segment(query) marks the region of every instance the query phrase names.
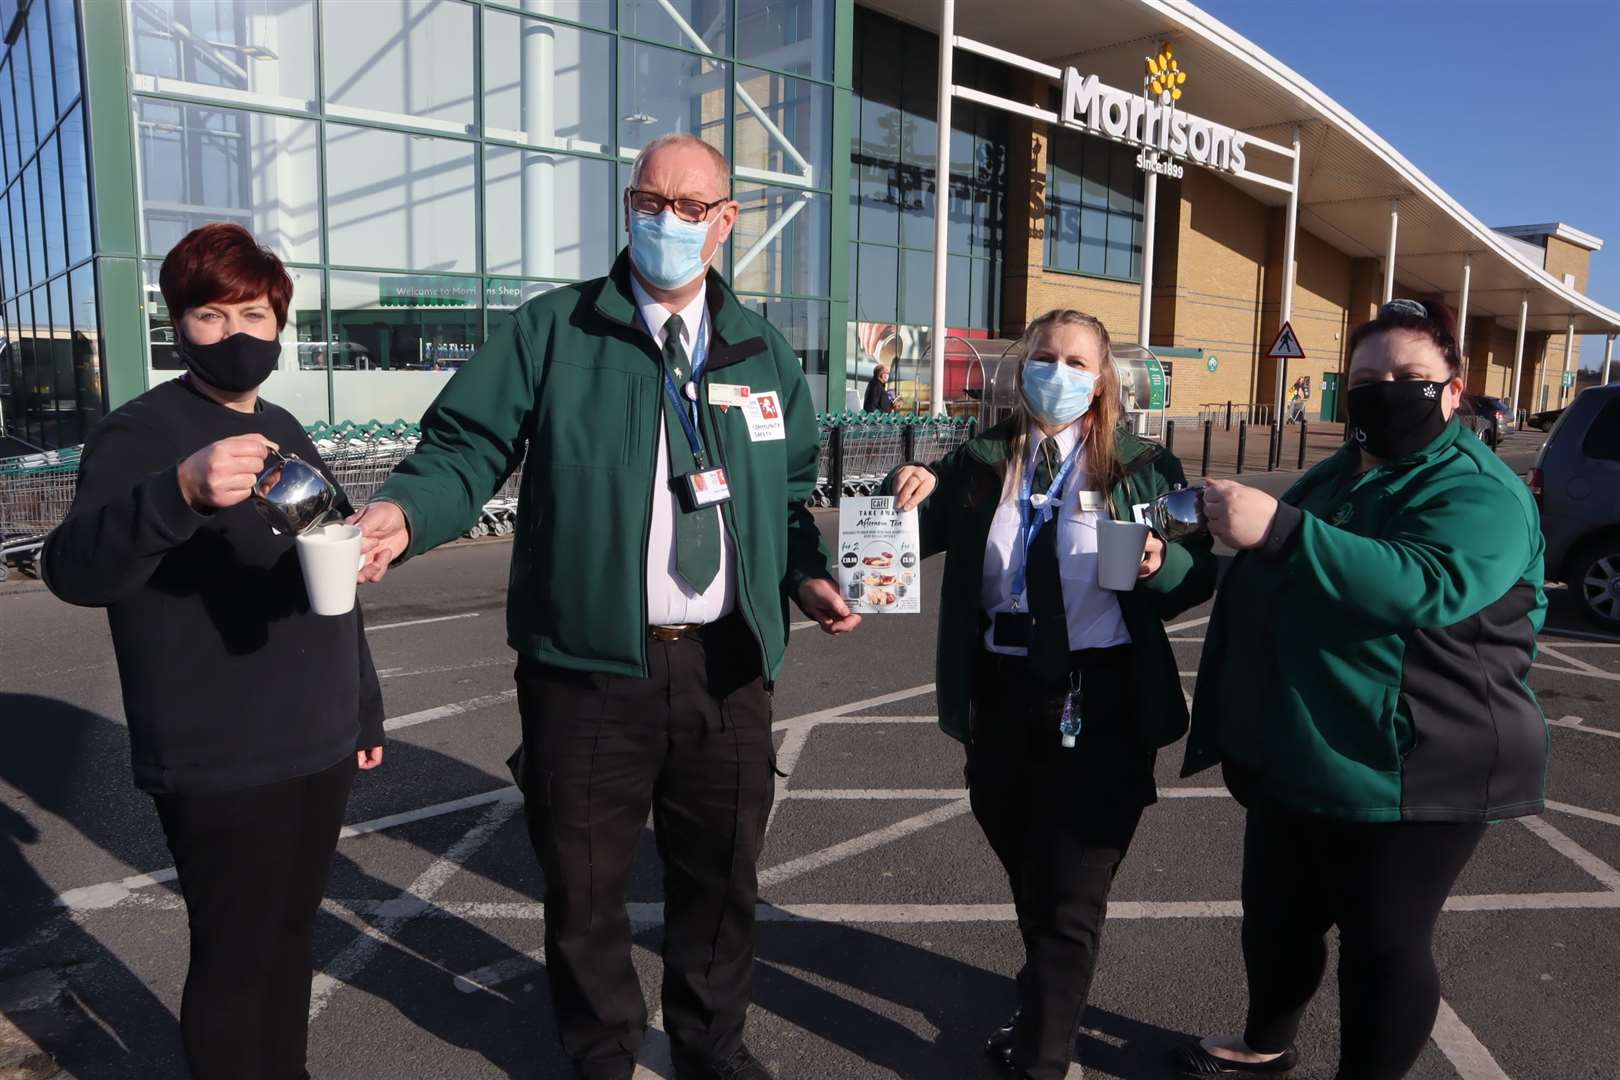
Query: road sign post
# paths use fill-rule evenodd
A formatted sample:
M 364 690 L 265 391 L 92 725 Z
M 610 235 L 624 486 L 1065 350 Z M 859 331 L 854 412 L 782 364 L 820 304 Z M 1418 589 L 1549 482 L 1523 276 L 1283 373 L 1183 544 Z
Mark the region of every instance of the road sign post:
M 1305 355 L 1290 322 L 1285 319 L 1276 338 L 1267 352 L 1268 356 L 1277 360 L 1277 375 L 1278 383 L 1276 399 L 1276 415 L 1273 419 L 1273 426 L 1279 430 L 1283 422 L 1287 400 L 1287 360 L 1292 359 L 1304 359 Z

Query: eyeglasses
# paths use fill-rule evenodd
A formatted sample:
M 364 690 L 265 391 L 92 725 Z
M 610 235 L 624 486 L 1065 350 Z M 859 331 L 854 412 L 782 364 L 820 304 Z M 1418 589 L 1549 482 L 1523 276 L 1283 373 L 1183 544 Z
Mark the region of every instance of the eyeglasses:
M 1415 300 L 1403 298 L 1397 298 L 1382 304 L 1378 309 L 1376 318 L 1381 319 L 1392 317 L 1409 316 L 1425 319 L 1432 318 L 1424 304 Z
M 634 212 L 647 216 L 655 216 L 662 213 L 666 207 L 672 207 L 677 217 L 689 223 L 697 223 L 703 221 L 713 209 L 730 201 L 730 197 L 726 196 L 711 202 L 687 198 L 669 198 L 655 192 L 630 188 L 627 193 L 630 207 Z

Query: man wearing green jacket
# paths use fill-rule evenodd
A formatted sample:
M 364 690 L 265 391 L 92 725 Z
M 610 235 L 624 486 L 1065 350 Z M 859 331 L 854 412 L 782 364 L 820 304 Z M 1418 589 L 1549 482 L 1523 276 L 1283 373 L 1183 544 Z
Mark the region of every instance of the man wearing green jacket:
M 860 622 L 840 597 L 807 502 L 817 480 L 819 440 L 811 397 L 799 362 L 779 332 L 742 306 L 710 264 L 737 219 L 725 158 L 695 135 L 654 139 L 637 158 L 623 202 L 630 242 L 607 277 L 555 290 L 524 305 L 453 378 L 422 420 L 422 442 L 359 517 L 368 556 L 361 580 L 378 580 L 392 562 L 451 540 L 475 522 L 483 504 L 515 468 L 522 478 L 508 599 L 508 637 L 515 652 L 523 742 L 512 763 L 524 793 L 531 840 L 545 872 L 546 965 L 562 1043 L 582 1080 L 630 1080 L 647 1021 L 624 902 L 634 852 L 650 810 L 665 871 L 664 1018 L 680 1080 L 770 1080 L 742 1041 L 751 988 L 758 858 L 774 790 L 770 695 L 786 651 L 789 597 L 828 634 L 848 633 Z

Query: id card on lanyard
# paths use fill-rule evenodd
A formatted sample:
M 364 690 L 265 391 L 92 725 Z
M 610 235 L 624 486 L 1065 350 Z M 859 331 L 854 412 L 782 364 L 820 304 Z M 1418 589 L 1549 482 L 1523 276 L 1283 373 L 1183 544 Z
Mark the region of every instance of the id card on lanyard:
M 704 318 L 699 321 L 694 352 L 700 359 L 693 366 L 685 398 L 681 395 L 667 367 L 663 368 L 663 381 L 668 406 L 678 418 L 689 445 L 696 466 L 693 470 L 672 478 L 683 512 L 691 513 L 722 504 L 730 499 L 729 482 L 724 468 L 710 466 L 697 424 L 698 392 L 706 359 L 708 320 Z

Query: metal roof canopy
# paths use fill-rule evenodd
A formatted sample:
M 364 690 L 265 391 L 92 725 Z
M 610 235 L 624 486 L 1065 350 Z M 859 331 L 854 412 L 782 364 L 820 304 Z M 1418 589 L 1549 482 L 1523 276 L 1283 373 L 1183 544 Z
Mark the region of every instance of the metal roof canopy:
M 1528 299 L 1526 330 L 1561 333 L 1573 322 L 1577 334 L 1620 334 L 1620 314 L 1572 288 L 1520 255 L 1511 242 L 1485 225 L 1362 122 L 1297 73 L 1196 6 L 1176 0 L 1021 0 L 1016 5 L 965 1 L 954 9 L 955 36 L 1058 67 L 1072 66 L 1120 89 L 1140 84 L 1142 59 L 1161 41 L 1170 41 L 1195 82 L 1188 104 L 1198 115 L 1273 143 L 1289 144 L 1294 126 L 1301 127 L 1300 225 L 1320 240 L 1353 257 L 1386 258 L 1394 202 L 1399 219 L 1394 278 L 1403 292 L 1440 295 L 1459 308 L 1465 272 L 1470 276 L 1467 315 L 1489 316 L 1516 327 L 1522 299 Z M 942 0 L 861 0 L 862 4 L 937 33 L 942 22 Z M 1218 171 L 1214 174 L 1268 206 L 1285 206 L 1288 192 Z M 1250 158 L 1252 172 L 1266 173 L 1287 188 L 1286 159 L 1261 153 Z M 1047 101 L 1028 103 L 1044 111 Z

